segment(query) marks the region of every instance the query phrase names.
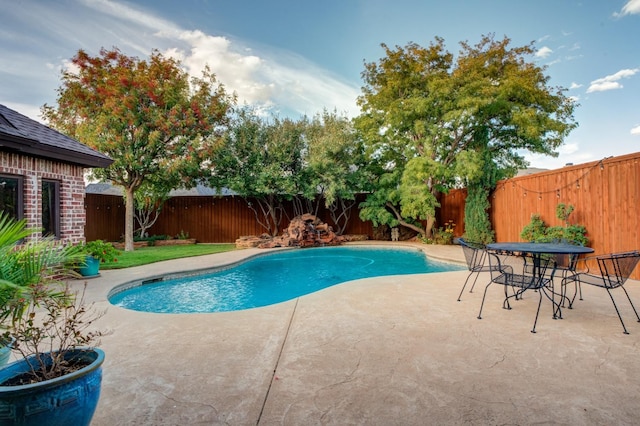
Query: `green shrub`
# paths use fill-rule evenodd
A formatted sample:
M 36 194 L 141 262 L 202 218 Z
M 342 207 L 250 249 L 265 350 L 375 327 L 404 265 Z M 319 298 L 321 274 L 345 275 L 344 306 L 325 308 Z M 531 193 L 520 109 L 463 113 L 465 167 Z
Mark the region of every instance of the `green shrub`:
M 569 216 L 574 211 L 574 207 L 570 205 L 560 204 L 556 207 L 556 217 L 564 222 L 566 226 L 547 226 L 538 213 L 531 216 L 531 222 L 524 227 L 520 235 L 523 240 L 528 241 L 541 243 L 550 242 L 565 242 L 576 245 L 586 246 L 589 242 L 586 229 L 583 225 L 573 224 L 569 224 Z
M 101 240 L 95 240 L 82 244 L 81 247 L 82 251 L 91 256 L 101 261 L 101 263 L 108 262 L 114 262 L 120 253 L 111 243 L 105 242 Z
M 520 237 L 526 241 L 535 242 L 541 242 L 546 239 L 546 232 L 547 226 L 539 214 L 533 214 L 531 217 L 531 222 L 524 227 L 520 235 Z
M 445 224 L 445 228 L 441 227 L 433 231 L 433 238 L 427 238 L 421 237 L 420 239 L 423 243 L 428 244 L 437 244 L 448 245 L 452 244 L 453 240 L 455 224 L 452 219 Z

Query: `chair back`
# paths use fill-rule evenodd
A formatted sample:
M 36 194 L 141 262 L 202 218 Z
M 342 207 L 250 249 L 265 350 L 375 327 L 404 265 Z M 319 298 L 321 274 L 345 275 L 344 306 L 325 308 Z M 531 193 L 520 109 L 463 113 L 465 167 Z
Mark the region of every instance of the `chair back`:
M 486 253 L 484 244 L 476 242 L 467 241 L 461 238 L 460 237 L 459 242 L 462 248 L 469 271 L 476 271 L 484 265 L 485 255 Z
M 632 251 L 602 256 L 598 256 L 597 259 L 598 265 L 604 281 L 610 287 L 617 287 L 623 285 L 635 268 L 640 258 L 640 252 L 636 251 Z

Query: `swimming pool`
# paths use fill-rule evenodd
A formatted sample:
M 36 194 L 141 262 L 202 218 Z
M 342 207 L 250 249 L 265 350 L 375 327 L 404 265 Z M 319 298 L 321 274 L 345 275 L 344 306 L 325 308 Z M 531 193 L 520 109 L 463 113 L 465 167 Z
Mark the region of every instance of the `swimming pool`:
M 112 304 L 132 310 L 161 313 L 193 313 L 235 311 L 265 306 L 293 299 L 344 282 L 367 277 L 451 271 L 465 269 L 460 266 L 428 259 L 421 250 L 412 248 L 349 247 L 343 246 L 282 251 L 252 258 L 234 267 L 204 274 L 167 279 L 143 281 L 137 285 L 126 285 L 116 288 L 108 297 Z

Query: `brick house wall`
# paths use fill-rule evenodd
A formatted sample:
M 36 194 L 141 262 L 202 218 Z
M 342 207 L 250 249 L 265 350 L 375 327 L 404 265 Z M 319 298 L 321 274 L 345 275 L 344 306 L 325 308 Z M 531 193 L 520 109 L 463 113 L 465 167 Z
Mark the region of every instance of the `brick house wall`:
M 23 196 L 24 200 L 24 216 L 28 227 L 42 228 L 41 209 L 41 199 L 42 179 L 54 180 L 60 182 L 60 240 L 75 243 L 84 241 L 84 230 L 86 219 L 86 214 L 84 208 L 84 168 L 80 166 L 7 152 L 0 152 L 0 173 L 5 174 L 22 176 L 24 180 Z

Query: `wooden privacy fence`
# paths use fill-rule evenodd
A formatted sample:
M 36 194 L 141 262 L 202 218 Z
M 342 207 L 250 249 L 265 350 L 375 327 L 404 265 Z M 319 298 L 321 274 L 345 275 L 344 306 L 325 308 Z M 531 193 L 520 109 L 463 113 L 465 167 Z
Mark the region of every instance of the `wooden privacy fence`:
M 149 230 L 149 235 L 167 235 L 174 236 L 185 233 L 203 243 L 225 243 L 234 242 L 238 237 L 246 235 L 259 235 L 267 231 L 257 223 L 254 212 L 248 206 L 246 201 L 241 197 L 229 196 L 218 197 L 210 196 L 180 196 L 169 199 L 166 203 L 158 220 Z M 123 198 L 119 196 L 94 194 L 86 194 L 85 205 L 87 216 L 85 234 L 87 240 L 103 239 L 109 241 L 119 241 L 124 234 L 124 220 L 125 210 Z M 373 239 L 373 227 L 371 222 L 364 222 L 358 217 L 357 204 L 364 200 L 364 195 L 358 197 L 356 206 L 352 207 L 351 218 L 345 233 L 352 234 L 365 234 Z M 318 214 L 321 220 L 333 226 L 329 213 L 324 208 L 320 208 Z M 293 207 L 285 204 L 285 209 L 291 218 Z M 289 223 L 285 216 L 280 227 L 285 229 Z
M 569 223 L 585 225 L 590 247 L 594 248 L 594 255 L 640 249 L 640 152 L 608 159 L 500 181 L 491 196 L 490 218 L 497 242 L 521 241 L 520 232 L 530 222 L 532 214 L 539 214 L 548 226 L 561 226 L 565 225 L 556 217 L 556 206 L 560 203 L 574 206 L 575 210 L 570 216 Z M 453 190 L 442 199 L 441 223 L 451 220 L 458 224 L 464 216 L 464 203 L 467 190 Z M 640 279 L 640 267 L 631 275 L 635 279 Z M 464 231 L 456 226 L 456 236 Z
M 640 152 L 603 160 L 500 181 L 491 196 L 490 218 L 498 242 L 520 241 L 520 232 L 530 221 L 532 214 L 539 214 L 549 226 L 563 225 L 554 213 L 559 203 L 575 206 L 570 218 L 571 223 L 584 225 L 596 254 L 640 249 Z M 254 214 L 241 197 L 198 197 L 174 197 L 168 201 L 157 223 L 150 230 L 151 234 L 176 235 L 184 231 L 200 242 L 232 242 L 240 236 L 261 234 L 265 231 L 256 223 Z M 121 197 L 92 194 L 87 194 L 85 201 L 87 220 L 85 235 L 88 240 L 100 239 L 115 241 L 120 239 L 124 230 L 124 205 Z M 464 233 L 464 208 L 466 189 L 451 191 L 440 198 L 441 206 L 437 215 L 437 226 L 442 226 L 451 219 L 456 225 L 453 235 L 460 236 Z M 363 222 L 356 211 L 352 211 L 350 224 L 345 232 L 351 234 L 367 234 L 370 238 L 374 238 L 374 228 L 370 222 Z M 326 211 L 322 209 L 318 215 L 323 221 L 332 224 Z M 640 271 L 636 270 L 633 277 L 640 280 Z M 281 227 L 287 227 L 286 218 Z
M 549 226 L 564 225 L 556 216 L 555 211 L 557 204 L 562 203 L 576 207 L 568 220 L 573 224 L 585 225 L 590 243 L 596 254 L 640 249 L 640 153 L 574 166 L 568 166 L 557 170 L 501 181 L 492 195 L 491 221 L 496 234 L 496 241 L 520 241 L 519 235 L 523 227 L 530 222 L 531 215 L 538 213 Z

